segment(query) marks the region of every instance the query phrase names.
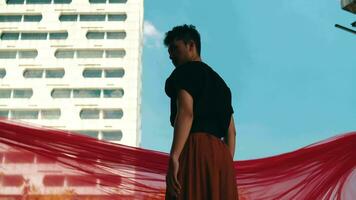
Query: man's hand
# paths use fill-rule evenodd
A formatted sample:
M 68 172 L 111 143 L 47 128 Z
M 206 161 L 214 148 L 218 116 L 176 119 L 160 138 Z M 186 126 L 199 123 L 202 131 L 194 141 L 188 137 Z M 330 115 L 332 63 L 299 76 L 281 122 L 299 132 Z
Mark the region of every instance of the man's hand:
M 173 196 L 177 197 L 180 192 L 181 188 L 181 186 L 179 183 L 177 176 L 178 175 L 179 163 L 178 159 L 174 158 L 170 158 L 169 162 L 169 166 L 168 171 L 166 178 L 166 186 L 170 194 L 171 193 Z

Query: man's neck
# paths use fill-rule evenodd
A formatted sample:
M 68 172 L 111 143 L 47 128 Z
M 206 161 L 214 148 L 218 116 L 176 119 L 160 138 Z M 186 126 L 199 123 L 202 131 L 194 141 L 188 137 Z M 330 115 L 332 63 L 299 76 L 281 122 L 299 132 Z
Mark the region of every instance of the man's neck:
M 193 58 L 182 64 L 178 66 L 175 67 L 177 67 L 181 66 L 189 62 L 197 61 L 202 62 L 202 60 L 200 56 L 196 56 L 198 57 Z
M 200 61 L 201 62 L 202 61 L 200 56 L 195 56 L 197 57 L 192 57 L 194 58 L 190 61 Z

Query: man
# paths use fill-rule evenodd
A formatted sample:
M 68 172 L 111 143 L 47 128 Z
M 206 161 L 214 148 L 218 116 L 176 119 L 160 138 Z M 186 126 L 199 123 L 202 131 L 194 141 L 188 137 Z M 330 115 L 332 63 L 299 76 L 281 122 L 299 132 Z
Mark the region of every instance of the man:
M 167 33 L 164 42 L 168 49 L 169 56 L 175 68 L 171 75 L 167 78 L 165 86 L 165 92 L 171 99 L 171 124 L 174 128 L 174 135 L 170 153 L 169 166 L 166 178 L 167 187 L 166 194 L 166 199 L 171 199 L 175 198 L 182 199 L 237 199 L 237 187 L 235 181 L 235 176 L 232 163 L 235 149 L 235 137 L 236 133 L 234 125 L 233 113 L 233 109 L 231 105 L 231 93 L 229 88 L 218 74 L 206 64 L 202 62 L 200 55 L 201 50 L 200 35 L 193 25 L 184 25 L 175 27 Z M 210 95 L 212 91 L 216 91 L 214 95 Z M 223 137 L 225 144 L 221 140 Z M 218 176 L 223 176 L 217 180 Z

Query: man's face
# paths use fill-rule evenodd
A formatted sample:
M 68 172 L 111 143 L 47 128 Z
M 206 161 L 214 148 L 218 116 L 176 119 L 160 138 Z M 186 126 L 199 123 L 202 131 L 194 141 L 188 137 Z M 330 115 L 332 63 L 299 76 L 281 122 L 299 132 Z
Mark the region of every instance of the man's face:
M 188 44 L 185 44 L 183 40 L 179 40 L 176 39 L 168 46 L 168 50 L 169 56 L 172 61 L 172 62 L 176 67 L 183 64 L 188 61 L 190 60 L 190 49 Z

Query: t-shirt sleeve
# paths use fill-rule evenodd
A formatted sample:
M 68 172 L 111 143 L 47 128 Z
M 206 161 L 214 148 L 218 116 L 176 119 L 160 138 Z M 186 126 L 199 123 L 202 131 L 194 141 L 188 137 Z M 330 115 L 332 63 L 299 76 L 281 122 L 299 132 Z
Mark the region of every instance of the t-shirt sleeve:
M 166 85 L 166 92 L 168 96 L 172 97 L 176 97 L 178 93 L 179 90 L 182 89 L 186 90 L 193 98 L 194 99 L 198 97 L 199 96 L 204 84 L 203 80 L 203 76 L 202 72 L 199 68 L 195 66 L 188 65 L 186 66 L 181 66 L 174 70 L 171 75 L 167 80 Z

